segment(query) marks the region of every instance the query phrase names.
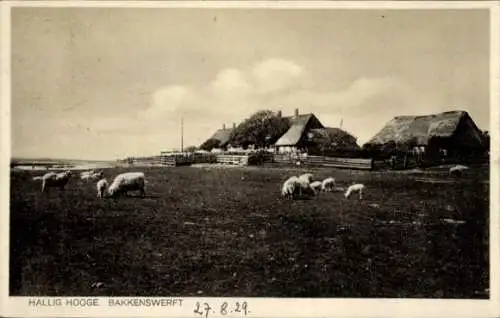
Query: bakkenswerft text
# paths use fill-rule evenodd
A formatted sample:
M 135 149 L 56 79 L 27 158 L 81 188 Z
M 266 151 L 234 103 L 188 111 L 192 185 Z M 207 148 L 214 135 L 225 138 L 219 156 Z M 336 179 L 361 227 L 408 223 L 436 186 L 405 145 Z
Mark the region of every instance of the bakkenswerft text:
M 148 307 L 155 306 L 163 306 L 161 307 L 170 306 L 182 306 L 182 299 L 168 299 L 146 298 L 134 298 L 130 299 L 108 299 L 108 306 L 144 306 Z

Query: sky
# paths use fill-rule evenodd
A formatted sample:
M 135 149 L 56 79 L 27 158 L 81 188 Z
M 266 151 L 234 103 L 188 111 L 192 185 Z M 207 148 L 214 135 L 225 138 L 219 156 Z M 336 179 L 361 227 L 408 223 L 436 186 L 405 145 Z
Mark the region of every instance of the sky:
M 229 127 L 261 109 L 281 110 L 284 116 L 293 114 L 297 107 L 301 113 L 314 113 L 325 126 L 338 127 L 342 118 L 342 128 L 357 137 L 360 145 L 367 141 L 395 116 L 428 114 L 451 110 L 466 110 L 481 129 L 489 130 L 489 13 L 485 10 L 303 10 L 270 9 L 80 8 L 13 8 L 11 18 L 12 108 L 11 112 L 12 156 L 90 159 L 113 159 L 135 156 L 157 155 L 161 151 L 180 147 L 180 118 L 184 117 L 184 146 L 199 145 L 224 124 Z

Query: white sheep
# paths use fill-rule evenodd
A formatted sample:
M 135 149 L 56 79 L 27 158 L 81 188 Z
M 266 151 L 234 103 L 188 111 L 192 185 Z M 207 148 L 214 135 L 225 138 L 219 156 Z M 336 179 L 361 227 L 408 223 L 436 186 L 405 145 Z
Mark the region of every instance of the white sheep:
M 144 197 L 145 195 L 145 176 L 143 172 L 126 172 L 128 173 L 123 173 L 116 176 L 111 184 L 108 189 L 108 194 L 113 197 L 114 196 L 123 193 L 126 195 L 128 194 L 128 191 L 140 191 L 141 196 Z
M 33 180 L 43 180 L 43 176 L 35 176 L 37 177 L 33 177 Z
M 64 189 L 72 175 L 72 171 L 68 170 L 67 171 L 59 173 L 50 172 L 50 173 L 45 174 L 42 178 L 42 183 L 41 192 L 43 192 L 49 187 L 59 187 L 61 191 L 62 190 L 65 190 Z
M 298 190 L 300 186 L 298 182 L 298 178 L 295 176 L 291 177 L 285 181 L 282 187 L 282 196 L 286 198 L 293 199 Z
M 109 184 L 108 183 L 106 179 L 105 178 L 100 180 L 99 180 L 96 185 L 97 191 L 97 196 L 98 198 L 102 198 L 104 196 L 105 192 L 105 191 L 108 187 Z
M 315 193 L 319 193 L 321 191 L 322 187 L 322 182 L 320 181 L 315 181 L 311 183 L 310 182 L 310 186 L 314 191 Z
M 80 173 L 81 178 L 82 177 L 86 175 L 89 175 L 94 173 L 94 170 L 87 170 L 89 171 L 84 171 Z
M 336 185 L 335 179 L 333 177 L 329 177 L 329 178 L 324 179 L 322 183 L 322 191 L 329 192 L 333 191 L 335 189 Z
M 87 174 L 83 175 L 80 177 L 82 181 L 88 182 L 87 181 L 91 180 L 91 175 Z
M 349 198 L 352 193 L 354 192 L 358 192 L 361 200 L 362 198 L 362 193 L 365 187 L 363 184 L 352 184 L 352 185 L 348 187 L 347 191 L 345 193 L 345 198 Z
M 461 175 L 463 171 L 465 171 L 469 169 L 467 166 L 461 165 L 455 165 L 449 169 L 449 173 L 451 176 L 455 175 L 459 176 Z
M 101 171 L 99 172 L 93 172 L 81 175 L 81 180 L 86 182 L 88 181 L 92 181 L 101 179 L 103 176 L 103 172 Z

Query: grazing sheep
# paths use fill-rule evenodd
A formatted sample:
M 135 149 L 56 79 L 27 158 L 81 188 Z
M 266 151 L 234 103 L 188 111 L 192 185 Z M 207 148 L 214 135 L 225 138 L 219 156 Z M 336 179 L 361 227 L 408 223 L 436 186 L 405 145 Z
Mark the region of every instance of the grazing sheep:
M 72 172 L 69 170 L 66 171 L 61 173 L 56 173 L 52 172 L 45 174 L 42 178 L 42 183 L 41 192 L 44 192 L 47 188 L 52 187 L 58 187 L 61 189 L 59 190 L 64 190 L 65 187 L 72 175 Z
M 87 170 L 89 171 L 84 171 L 80 173 L 80 176 L 81 180 L 87 180 L 87 177 L 95 173 L 95 171 L 93 170 Z
M 143 172 L 126 172 L 128 173 L 123 173 L 116 176 L 111 184 L 108 189 L 108 194 L 113 197 L 119 194 L 123 194 L 128 195 L 128 191 L 140 191 L 141 196 L 144 197 L 145 195 L 145 176 Z
M 282 193 L 283 197 L 295 199 L 295 195 L 315 195 L 315 191 L 311 187 L 308 181 L 295 176 L 293 176 L 288 179 L 284 182 L 282 189 Z
M 282 187 L 282 195 L 284 198 L 293 199 L 298 190 L 300 186 L 298 182 L 298 178 L 295 176 L 291 177 L 285 181 Z
M 42 180 L 43 178 L 43 176 L 37 176 L 32 178 L 34 179 L 32 180 Z
M 81 176 L 92 174 L 94 173 L 94 170 L 86 170 L 88 171 L 84 171 L 80 173 L 80 177 Z
M 86 174 L 81 175 L 81 180 L 87 182 L 89 181 L 100 180 L 103 176 L 104 175 L 102 171 L 98 172 L 93 172 Z
M 463 171 L 465 171 L 469 169 L 467 166 L 461 165 L 455 165 L 449 169 L 449 172 L 450 176 L 459 176 L 461 175 Z
M 98 198 L 102 198 L 104 195 L 105 191 L 108 187 L 108 183 L 106 179 L 102 179 L 98 181 L 96 185 L 97 191 L 97 196 Z
M 352 193 L 354 192 L 358 192 L 361 200 L 362 198 L 362 193 L 365 187 L 363 184 L 354 184 L 350 186 L 349 187 L 345 194 L 345 198 L 349 198 Z
M 333 191 L 334 190 L 336 186 L 335 179 L 331 177 L 324 179 L 322 183 L 322 191 L 329 192 Z
M 310 187 L 314 190 L 315 193 L 319 193 L 321 191 L 322 187 L 322 182 L 320 181 L 317 181 L 310 183 Z

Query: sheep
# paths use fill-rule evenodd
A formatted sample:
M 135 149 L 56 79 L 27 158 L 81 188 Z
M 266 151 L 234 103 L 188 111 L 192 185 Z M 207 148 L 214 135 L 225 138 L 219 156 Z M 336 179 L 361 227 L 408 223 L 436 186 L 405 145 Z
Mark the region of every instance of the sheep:
M 45 192 L 46 189 L 50 187 L 58 187 L 61 189 L 59 190 L 64 190 L 65 187 L 72 175 L 72 171 L 68 170 L 67 171 L 59 173 L 50 172 L 50 173 L 45 174 L 42 178 L 42 183 L 41 192 Z
M 94 170 L 87 170 L 89 171 L 84 171 L 80 173 L 81 178 L 82 177 L 86 175 L 89 175 L 94 173 Z
M 315 195 L 315 191 L 311 187 L 309 182 L 303 178 L 293 176 L 288 179 L 284 182 L 282 189 L 282 193 L 283 197 L 288 198 L 294 198 L 296 194 L 301 195 L 305 194 L 308 195 Z
M 37 177 L 33 177 L 33 180 L 43 180 L 43 176 L 35 176 Z
M 97 196 L 98 198 L 102 198 L 104 196 L 105 192 L 105 191 L 108 187 L 109 184 L 105 178 L 104 178 L 100 180 L 99 180 L 96 185 L 97 191 Z
M 100 172 L 92 172 L 85 174 L 81 174 L 81 180 L 83 181 L 98 180 L 104 177 L 102 176 L 104 175 L 102 171 L 98 171 Z
M 455 165 L 449 169 L 449 172 L 450 176 L 457 175 L 455 176 L 459 176 L 461 175 L 463 171 L 465 171 L 469 169 L 467 166 L 461 165 Z
M 362 195 L 363 189 L 366 187 L 362 184 L 352 184 L 347 190 L 345 193 L 345 198 L 349 198 L 352 193 L 354 192 L 358 192 L 360 197 L 360 199 L 362 199 Z
M 143 172 L 128 172 L 117 175 L 114 179 L 112 183 L 108 188 L 108 192 L 109 196 L 114 197 L 119 194 L 123 193 L 128 196 L 128 191 L 140 191 L 141 196 L 144 197 L 145 195 L 145 176 Z
M 293 199 L 300 186 L 298 183 L 298 178 L 295 176 L 291 177 L 285 181 L 282 187 L 282 195 L 284 198 Z
M 334 190 L 336 186 L 335 179 L 331 177 L 324 179 L 322 183 L 322 191 L 329 192 Z

